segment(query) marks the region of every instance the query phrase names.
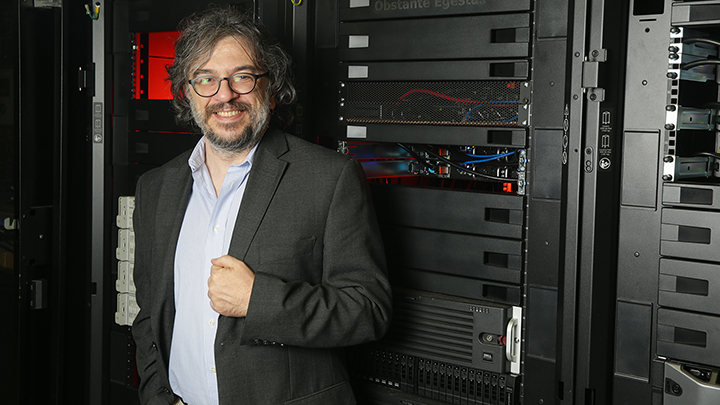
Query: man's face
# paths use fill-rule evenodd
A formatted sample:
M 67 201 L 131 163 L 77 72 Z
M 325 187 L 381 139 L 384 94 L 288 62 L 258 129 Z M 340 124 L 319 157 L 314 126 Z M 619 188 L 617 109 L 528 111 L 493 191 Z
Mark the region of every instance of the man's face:
M 271 109 L 275 107 L 274 95 L 267 95 L 268 77 L 258 78 L 255 89 L 250 93 L 241 95 L 232 91 L 227 80 L 220 81 L 220 90 L 213 97 L 201 97 L 188 85 L 187 91 L 195 120 L 212 146 L 219 151 L 230 152 L 238 152 L 254 146 L 261 138 L 267 128 Z M 217 78 L 224 78 L 240 72 L 261 74 L 253 63 L 244 44 L 234 37 L 226 37 L 216 44 L 207 62 L 191 74 L 190 79 L 205 75 L 211 75 Z

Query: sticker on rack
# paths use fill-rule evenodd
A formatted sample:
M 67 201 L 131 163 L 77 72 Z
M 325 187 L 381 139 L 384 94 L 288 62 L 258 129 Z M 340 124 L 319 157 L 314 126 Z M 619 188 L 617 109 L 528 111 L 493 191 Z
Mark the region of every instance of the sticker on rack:
M 600 169 L 606 170 L 610 168 L 611 164 L 611 160 L 609 158 L 605 157 L 604 157 L 600 159 L 599 164 Z

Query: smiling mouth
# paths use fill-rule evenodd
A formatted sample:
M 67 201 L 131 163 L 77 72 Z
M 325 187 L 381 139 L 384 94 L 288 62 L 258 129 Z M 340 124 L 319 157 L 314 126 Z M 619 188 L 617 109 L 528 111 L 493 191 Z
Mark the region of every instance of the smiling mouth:
M 250 105 L 237 101 L 233 101 L 225 103 L 220 103 L 206 107 L 205 114 L 205 121 L 209 120 L 213 116 L 214 116 L 222 120 L 231 120 L 240 117 L 246 112 L 251 112 L 252 110 Z
M 222 117 L 232 117 L 241 113 L 243 111 L 235 110 L 233 111 L 220 111 L 216 112 L 216 114 Z

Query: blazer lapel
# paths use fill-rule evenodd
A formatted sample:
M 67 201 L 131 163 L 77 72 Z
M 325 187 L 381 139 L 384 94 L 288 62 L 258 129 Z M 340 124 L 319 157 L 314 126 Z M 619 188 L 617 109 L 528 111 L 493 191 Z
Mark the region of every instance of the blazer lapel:
M 278 159 L 281 155 L 287 152 L 288 148 L 284 133 L 278 130 L 269 129 L 259 144 L 242 201 L 238 214 L 229 251 L 231 255 L 239 259 L 244 260 L 251 242 L 263 218 L 286 168 L 288 162 Z
M 186 158 L 184 167 L 170 169 L 159 192 L 155 232 L 155 247 L 161 255 L 161 268 L 159 273 L 159 278 L 155 284 L 159 288 L 158 295 L 168 298 L 174 303 L 174 263 L 176 248 L 186 209 L 192 189 L 192 176 Z

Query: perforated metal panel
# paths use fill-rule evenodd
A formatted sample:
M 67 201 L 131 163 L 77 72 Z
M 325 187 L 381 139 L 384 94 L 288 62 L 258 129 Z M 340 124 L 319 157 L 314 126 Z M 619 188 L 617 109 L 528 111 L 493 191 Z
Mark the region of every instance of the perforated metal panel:
M 517 81 L 465 81 L 461 82 L 349 82 L 344 84 L 344 101 L 341 107 L 341 113 L 345 121 L 349 123 L 415 124 L 469 126 L 506 126 L 515 127 L 522 126 L 521 116 L 528 99 L 520 93 L 525 83 Z

